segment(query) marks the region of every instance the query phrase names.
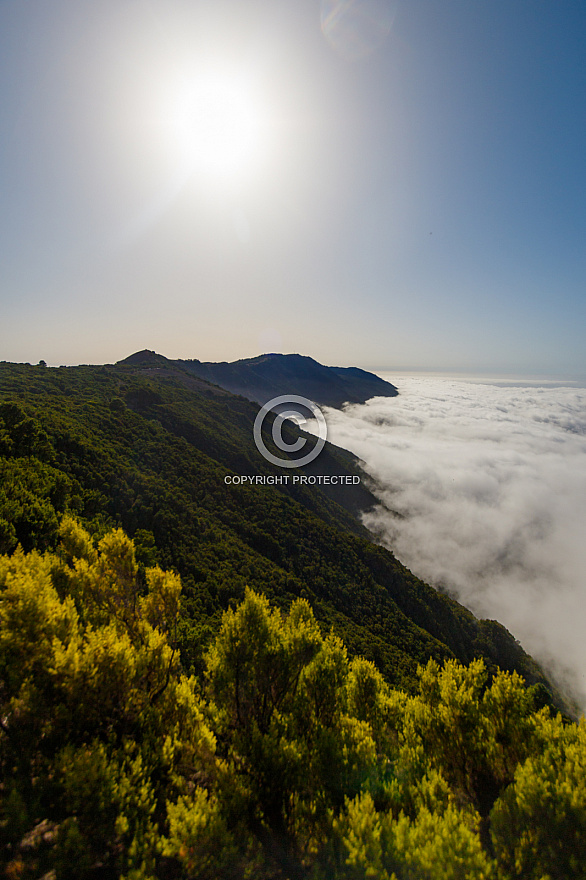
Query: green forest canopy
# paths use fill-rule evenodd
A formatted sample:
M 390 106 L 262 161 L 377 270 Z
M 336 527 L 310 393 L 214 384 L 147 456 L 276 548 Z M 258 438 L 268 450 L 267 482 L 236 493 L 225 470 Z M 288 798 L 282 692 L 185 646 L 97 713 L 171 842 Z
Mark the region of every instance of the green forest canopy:
M 371 661 L 349 655 L 340 637 L 321 629 L 307 600 L 298 597 L 284 614 L 253 590 L 222 618 L 220 629 L 206 652 L 201 675 L 189 675 L 182 668 L 176 642 L 181 600 L 181 578 L 156 566 L 138 566 L 133 543 L 119 528 L 106 532 L 97 545 L 74 518 L 66 514 L 59 525 L 57 551 L 17 551 L 0 559 L 0 759 L 3 779 L 0 830 L 6 876 L 74 878 L 270 878 L 438 880 L 494 878 L 536 880 L 586 877 L 586 722 L 570 723 L 540 704 L 540 685 L 528 689 L 516 673 L 498 672 L 490 678 L 482 659 L 465 666 L 452 659 L 420 666 L 415 694 L 389 686 Z
M 261 880 L 503 878 L 550 880 L 585 876 L 585 729 L 552 708 L 565 704 L 514 638 L 495 621 L 480 621 L 456 602 L 423 583 L 369 537 L 354 516 L 356 500 L 315 491 L 226 486 L 226 473 L 269 473 L 251 441 L 256 406 L 172 368 L 108 367 L 51 368 L 0 363 L 0 851 L 7 878 L 106 880 L 110 878 L 257 878 Z M 323 467 L 354 469 L 350 455 L 328 446 Z
M 465 663 L 482 656 L 491 674 L 498 667 L 521 674 L 530 684 L 540 682 L 551 691 L 557 706 L 564 705 L 543 674 L 510 633 L 495 621 L 477 620 L 466 608 L 416 578 L 388 550 L 376 544 L 351 512 L 357 499 L 312 488 L 230 486 L 225 483 L 226 474 L 273 472 L 253 445 L 252 427 L 258 408 L 251 403 L 166 365 L 49 368 L 19 364 L 0 364 L 0 552 L 12 552 L 19 542 L 25 551 L 55 549 L 60 518 L 71 512 L 98 539 L 108 528 L 119 526 L 133 539 L 141 566 L 157 563 L 180 574 L 183 586 L 182 612 L 178 627 L 178 644 L 184 669 L 203 672 L 205 651 L 219 628 L 223 611 L 243 600 L 247 586 L 264 595 L 285 613 L 296 598 L 307 598 L 324 632 L 332 627 L 351 653 L 373 660 L 388 682 L 411 690 L 417 686 L 417 666 L 432 657 L 439 662 L 452 657 Z M 356 472 L 351 455 L 328 445 L 319 458 L 320 467 Z

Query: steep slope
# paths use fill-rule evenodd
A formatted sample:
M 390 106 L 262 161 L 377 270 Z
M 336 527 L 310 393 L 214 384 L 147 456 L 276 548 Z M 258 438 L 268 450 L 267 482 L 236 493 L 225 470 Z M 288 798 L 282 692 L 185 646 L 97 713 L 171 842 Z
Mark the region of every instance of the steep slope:
M 398 392 L 395 386 L 366 371 L 356 368 L 327 367 L 308 357 L 297 354 L 278 354 L 273 353 L 229 363 L 213 363 L 194 360 L 174 361 L 176 365 L 199 377 L 230 391 L 262 404 L 278 395 L 287 394 L 297 394 L 307 397 L 320 405 L 339 407 L 346 402 L 361 403 L 375 396 L 396 396 Z M 133 356 L 122 363 L 137 363 L 137 358 L 144 356 L 144 352 Z
M 225 478 L 235 474 L 275 474 L 253 446 L 252 429 L 257 407 L 160 361 L 146 364 L 53 369 L 0 363 L 0 542 L 4 551 L 12 549 L 18 539 L 26 549 L 50 547 L 55 543 L 58 516 L 66 509 L 77 513 L 96 535 L 117 522 L 135 539 L 140 560 L 178 570 L 184 582 L 186 599 L 181 629 L 181 646 L 184 665 L 199 668 L 202 652 L 218 626 L 222 610 L 243 597 L 245 585 L 265 593 L 284 610 L 296 595 L 308 597 L 323 628 L 333 627 L 344 638 L 350 650 L 375 660 L 390 682 L 412 687 L 417 663 L 454 656 L 465 662 L 482 655 L 490 668 L 516 669 L 531 682 L 546 682 L 537 666 L 503 627 L 492 621 L 479 621 L 462 606 L 417 579 L 385 549 L 373 543 L 347 509 L 318 487 L 229 485 Z M 330 446 L 330 467 L 353 468 L 351 457 Z

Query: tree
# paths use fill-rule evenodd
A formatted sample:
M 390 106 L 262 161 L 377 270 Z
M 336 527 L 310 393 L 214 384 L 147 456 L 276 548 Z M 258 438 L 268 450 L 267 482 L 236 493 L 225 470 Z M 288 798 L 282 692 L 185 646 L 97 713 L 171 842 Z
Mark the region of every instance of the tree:
M 564 724 L 560 715 L 550 718 L 547 710 L 536 717 L 537 735 L 541 745 L 516 770 L 513 783 L 504 791 L 492 810 L 492 833 L 500 871 L 504 878 L 566 880 L 571 877 L 579 880 L 586 877 L 586 722 L 583 717 L 578 725 Z
M 105 536 L 95 549 L 87 533 L 69 517 L 62 522 L 60 556 L 18 550 L 10 557 L 0 557 L 0 766 L 5 783 L 1 828 L 3 843 L 16 853 L 22 836 L 32 835 L 40 817 L 54 829 L 52 846 L 36 848 L 29 868 L 40 873 L 56 866 L 60 877 L 93 877 L 99 865 L 137 880 L 155 877 L 168 818 L 167 809 L 197 785 L 213 779 L 215 771 L 215 739 L 206 722 L 195 679 L 182 675 L 176 650 L 167 642 L 178 612 L 180 585 L 177 575 L 147 568 L 147 594 L 138 596 L 132 542 L 118 529 Z M 18 874 L 19 856 L 9 870 Z

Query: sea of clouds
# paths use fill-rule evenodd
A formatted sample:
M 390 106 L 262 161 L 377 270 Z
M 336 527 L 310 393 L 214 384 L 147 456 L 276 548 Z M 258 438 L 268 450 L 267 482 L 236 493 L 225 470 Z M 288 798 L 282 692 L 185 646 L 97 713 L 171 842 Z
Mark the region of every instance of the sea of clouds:
M 357 454 L 374 482 L 374 491 L 381 504 L 364 518 L 367 525 L 416 575 L 450 593 L 479 616 L 501 621 L 577 703 L 586 711 L 586 388 L 550 384 L 484 384 L 439 377 L 405 377 L 398 380 L 382 374 L 399 387 L 399 398 L 375 398 L 362 405 L 347 405 L 343 411 L 327 409 L 328 440 Z

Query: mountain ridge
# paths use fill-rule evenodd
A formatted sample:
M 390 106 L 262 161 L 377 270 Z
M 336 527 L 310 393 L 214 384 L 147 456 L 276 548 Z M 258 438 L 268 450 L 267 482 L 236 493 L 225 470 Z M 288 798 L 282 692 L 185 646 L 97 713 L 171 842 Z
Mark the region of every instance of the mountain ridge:
M 245 586 L 261 592 L 285 612 L 295 597 L 308 598 L 324 631 L 332 628 L 344 639 L 350 652 L 373 660 L 389 681 L 410 688 L 415 684 L 417 665 L 434 656 L 439 661 L 453 656 L 465 663 L 482 656 L 490 669 L 517 670 L 529 684 L 540 682 L 556 694 L 540 669 L 501 624 L 476 619 L 470 611 L 418 579 L 386 549 L 377 544 L 355 517 L 320 486 L 230 485 L 230 474 L 275 474 L 274 470 L 257 451 L 251 432 L 259 407 L 194 377 L 172 363 L 150 358 L 145 363 L 55 368 L 0 363 L 0 543 L 4 552 L 13 550 L 18 540 L 25 550 L 54 548 L 59 520 L 63 513 L 72 512 L 98 537 L 109 527 L 119 525 L 134 539 L 140 556 L 177 571 L 184 582 L 184 614 L 179 638 L 183 664 L 199 670 L 208 642 L 218 628 L 222 611 L 243 599 Z M 338 455 L 349 471 L 353 467 L 351 455 L 331 446 L 332 466 Z
M 275 397 L 286 394 L 296 394 L 307 397 L 318 405 L 339 408 L 346 403 L 363 403 L 375 396 L 395 397 L 399 392 L 395 386 L 372 373 L 357 367 L 332 367 L 323 365 L 311 357 L 294 353 L 288 354 L 268 353 L 231 362 L 202 362 L 197 359 L 188 360 L 178 359 L 172 360 L 150 350 L 142 350 L 120 361 L 119 365 L 136 365 L 172 363 L 195 376 L 262 405 Z

